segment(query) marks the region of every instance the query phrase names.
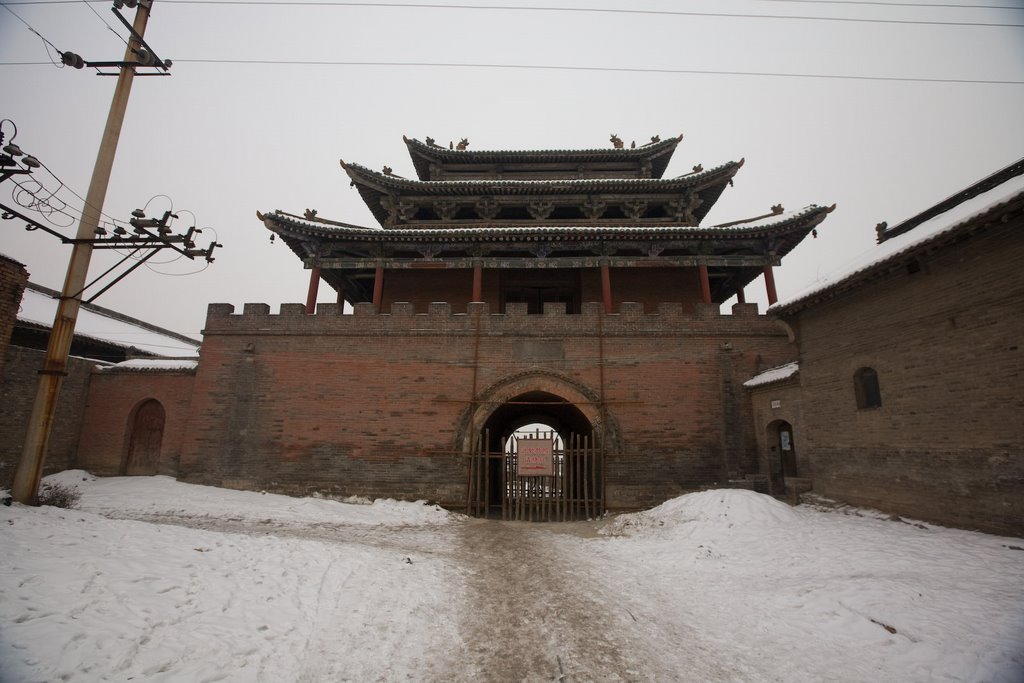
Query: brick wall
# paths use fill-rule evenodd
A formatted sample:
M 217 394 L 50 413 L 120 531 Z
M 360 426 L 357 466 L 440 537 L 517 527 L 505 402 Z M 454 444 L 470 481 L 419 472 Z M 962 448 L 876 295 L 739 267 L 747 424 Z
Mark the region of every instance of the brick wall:
M 428 305 L 429 312 L 415 313 L 414 305 L 394 304 L 388 314 L 374 314 L 371 306 L 357 305 L 353 315 L 339 315 L 336 305 L 320 305 L 316 316 L 303 316 L 301 305 L 286 305 L 274 316 L 264 304 L 248 304 L 240 315 L 229 305 L 210 306 L 178 477 L 195 482 L 303 493 L 311 491 L 429 499 L 453 506 L 465 505 L 467 465 L 462 453 L 469 424 L 479 424 L 494 407 L 473 402 L 492 400 L 512 377 L 520 388 L 541 388 L 574 401 L 603 395 L 607 411 L 606 493 L 609 507 L 639 507 L 758 468 L 749 404 L 740 384 L 756 372 L 764 356 L 784 358 L 792 354 L 785 335 L 751 305 L 737 307 L 734 315 L 720 316 L 715 307 L 696 305 L 692 314 L 680 304 L 663 305 L 646 314 L 640 305 L 624 304 L 619 313 L 604 316 L 600 304 L 585 304 L 581 315 L 567 315 L 550 305 L 544 315 L 526 315 L 514 305 L 502 316 L 474 304 L 467 313 L 445 304 Z M 595 416 L 593 401 L 580 409 Z
M 106 371 L 93 373 L 84 413 L 84 421 L 79 442 L 77 466 L 99 475 L 123 475 L 131 435 L 132 419 L 139 405 L 151 398 L 159 401 L 165 412 L 165 422 L 157 473 L 176 477 L 183 439 L 189 428 L 188 419 L 195 373 L 187 370 L 175 371 Z
M 42 367 L 45 351 L 7 346 L 0 388 L 0 447 L 0 486 L 9 487 L 13 479 L 15 469 L 20 459 L 26 430 L 38 386 L 38 370 Z M 68 360 L 67 375 L 62 382 L 43 475 L 75 467 L 78 437 L 82 424 L 83 412 L 89 388 L 91 371 L 95 364 L 87 360 L 73 357 Z
M 659 304 L 667 299 L 684 303 L 684 312 L 693 313 L 694 307 L 702 298 L 697 268 L 610 268 L 610 275 L 613 304 L 616 308 L 627 302 L 641 303 L 647 312 L 656 312 Z M 411 303 L 416 313 L 426 313 L 431 302 L 448 302 L 455 311 L 464 311 L 472 296 L 472 269 L 397 269 L 385 271 L 382 297 L 383 309 L 388 311 L 394 302 Z M 500 310 L 502 285 L 511 286 L 517 282 L 536 287 L 557 286 L 573 288 L 580 292 L 583 301 L 599 301 L 603 298 L 599 268 L 578 270 L 506 270 L 484 269 L 482 273 L 481 299 L 494 311 Z
M 837 299 L 800 312 L 793 321 L 800 346 L 803 434 L 817 492 L 844 500 L 941 523 L 1024 535 L 1024 347 L 1024 222 L 1019 218 L 984 229 L 965 240 L 920 257 L 912 268 L 900 268 Z M 854 396 L 853 374 L 861 367 L 873 367 L 878 373 L 882 404 L 880 408 L 858 409 Z
M 28 272 L 22 264 L 0 255 L 0 349 L 5 349 L 10 341 L 13 329 L 15 325 L 23 293 L 28 280 Z M 3 372 L 4 354 L 0 353 L 0 376 Z

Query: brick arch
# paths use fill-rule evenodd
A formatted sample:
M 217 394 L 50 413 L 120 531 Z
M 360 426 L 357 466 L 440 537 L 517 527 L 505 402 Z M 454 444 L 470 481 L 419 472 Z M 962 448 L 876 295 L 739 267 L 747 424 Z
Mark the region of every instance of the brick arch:
M 572 404 L 589 422 L 596 433 L 603 436 L 605 452 L 619 452 L 619 437 L 616 422 L 607 409 L 601 410 L 599 393 L 577 381 L 552 371 L 535 370 L 510 375 L 489 386 L 479 393 L 476 402 L 463 414 L 456 436 L 455 450 L 462 452 L 470 452 L 473 435 L 482 429 L 492 415 L 510 400 L 525 394 L 545 393 L 560 398 Z

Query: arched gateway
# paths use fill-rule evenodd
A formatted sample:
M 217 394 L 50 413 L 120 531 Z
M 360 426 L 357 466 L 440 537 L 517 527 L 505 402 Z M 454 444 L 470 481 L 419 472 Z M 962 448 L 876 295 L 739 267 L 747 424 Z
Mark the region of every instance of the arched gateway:
M 557 521 L 595 517 L 604 512 L 604 452 L 615 436 L 597 395 L 567 379 L 548 373 L 531 373 L 509 379 L 485 391 L 460 434 L 462 452 L 468 456 L 467 479 L 467 514 L 514 520 Z M 523 428 L 542 426 L 527 433 Z

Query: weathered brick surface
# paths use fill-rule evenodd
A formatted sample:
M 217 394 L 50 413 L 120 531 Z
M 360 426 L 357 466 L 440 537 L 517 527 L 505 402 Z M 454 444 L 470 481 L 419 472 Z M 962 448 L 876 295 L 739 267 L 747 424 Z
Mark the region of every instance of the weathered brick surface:
M 542 390 L 575 402 L 594 424 L 603 424 L 598 399 L 605 397 L 606 491 L 610 507 L 639 507 L 758 468 L 749 404 L 741 385 L 767 356 L 784 360 L 793 353 L 782 330 L 748 306 L 737 307 L 736 315 L 722 316 L 712 307 L 648 306 L 624 304 L 618 313 L 602 316 L 599 304 L 584 304 L 582 315 L 568 315 L 551 306 L 541 315 L 527 315 L 513 305 L 506 314 L 492 314 L 486 305 L 455 309 L 447 304 L 429 304 L 422 314 L 411 304 L 394 304 L 386 314 L 374 314 L 371 306 L 357 305 L 353 315 L 338 315 L 336 306 L 319 306 L 317 316 L 302 315 L 300 306 L 287 306 L 272 316 L 265 305 L 247 305 L 239 315 L 228 305 L 211 304 L 178 475 L 188 481 L 297 492 L 320 490 L 338 493 L 430 499 L 454 506 L 465 502 L 467 432 L 497 406 L 486 403 L 511 398 L 501 392 Z
M 22 264 L 0 255 L 0 348 L 6 348 L 10 341 L 20 306 L 23 293 L 28 280 L 28 272 Z M 0 376 L 2 376 L 4 359 L 3 354 L 0 354 Z
M 150 399 L 159 401 L 165 412 L 165 422 L 157 473 L 176 476 L 182 441 L 189 428 L 188 419 L 195 373 L 189 371 L 159 372 L 105 372 L 94 373 L 90 381 L 90 388 L 84 412 L 84 423 L 79 444 L 77 466 L 99 475 L 124 475 L 135 412 L 141 404 Z
M 19 460 L 38 385 L 38 370 L 42 367 L 45 352 L 8 345 L 0 387 L 0 446 L 0 486 L 9 487 Z M 82 425 L 84 408 L 89 388 L 91 372 L 95 364 L 90 361 L 73 357 L 68 360 L 67 374 L 62 383 L 44 467 L 44 475 L 75 466 L 79 433 Z
M 843 500 L 947 524 L 1024 535 L 1024 317 L 1024 239 L 1024 221 L 993 225 L 962 241 L 919 258 L 916 269 L 900 268 L 835 300 L 800 312 L 793 321 L 800 348 L 800 383 L 804 398 L 798 444 L 804 443 L 816 491 Z M 857 409 L 852 378 L 860 367 L 873 367 L 878 373 L 882 402 L 881 408 Z

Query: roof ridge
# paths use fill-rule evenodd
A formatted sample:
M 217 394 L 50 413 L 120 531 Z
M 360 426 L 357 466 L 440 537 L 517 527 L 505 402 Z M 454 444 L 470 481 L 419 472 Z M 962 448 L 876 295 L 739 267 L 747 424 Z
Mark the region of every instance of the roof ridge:
M 81 308 L 118 321 L 137 326 L 152 332 L 170 337 L 197 347 L 202 343 L 198 340 L 193 339 L 185 335 L 156 325 L 148 322 L 83 300 L 80 304 Z M 62 294 L 58 291 L 30 281 L 26 284 L 26 288 L 59 300 Z M 85 333 L 79 336 L 90 336 Z M 101 339 L 99 341 L 109 341 Z
M 433 151 L 444 154 L 479 155 L 524 155 L 563 154 L 599 154 L 610 153 L 614 154 L 631 153 L 637 156 L 641 156 L 652 151 L 677 146 L 683 139 L 684 135 L 680 134 L 654 142 L 649 142 L 639 146 L 627 148 L 549 148 L 527 149 L 483 149 L 473 150 L 469 149 L 461 150 L 451 149 L 441 145 L 431 144 L 403 135 L 403 140 L 407 146 Z
M 910 218 L 890 228 L 883 222 L 876 226 L 878 244 L 910 231 L 919 225 L 927 221 L 951 210 L 957 206 L 979 195 L 989 191 L 1017 176 L 1024 174 L 1024 157 L 981 179 Z

